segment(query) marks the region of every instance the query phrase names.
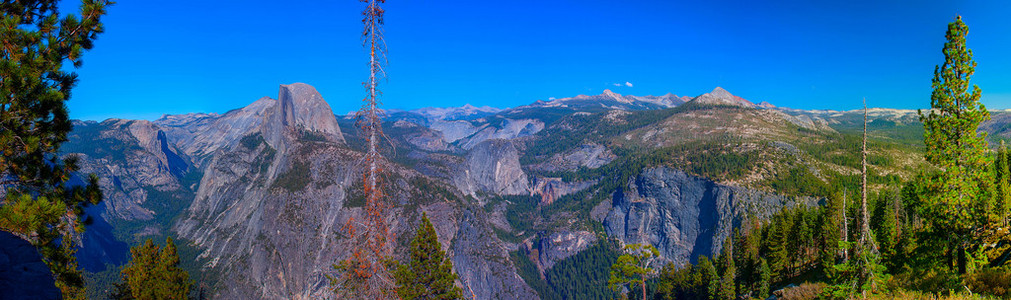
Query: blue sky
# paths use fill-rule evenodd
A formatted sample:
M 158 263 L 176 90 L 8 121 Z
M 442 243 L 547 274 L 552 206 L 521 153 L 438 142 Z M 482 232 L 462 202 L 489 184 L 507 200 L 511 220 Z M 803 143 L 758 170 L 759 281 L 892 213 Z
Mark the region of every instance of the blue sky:
M 694 96 L 720 86 L 746 99 L 801 109 L 856 109 L 864 96 L 874 107 L 917 108 L 929 106 L 930 82 L 934 66 L 942 62 L 941 48 L 947 23 L 960 13 L 970 28 L 968 42 L 978 64 L 973 82 L 982 88 L 988 108 L 1011 108 L 1011 7 L 1002 1 L 535 1 L 454 1 L 390 0 L 386 5 L 386 40 L 389 47 L 388 81 L 382 83 L 384 107 L 402 109 L 436 106 L 486 105 L 509 108 L 542 99 L 600 93 L 606 88 L 622 94 L 645 95 L 676 94 Z M 78 71 L 81 80 L 68 104 L 73 118 L 99 120 L 111 117 L 153 119 L 165 113 L 223 112 L 246 105 L 263 96 L 276 97 L 279 84 L 305 82 L 316 87 L 338 115 L 358 108 L 364 93 L 361 83 L 367 78 L 367 56 L 360 41 L 362 3 L 352 0 L 287 1 L 235 0 L 213 1 L 179 0 L 119 0 L 105 18 L 106 29 Z M 64 1 L 63 10 L 72 11 L 72 1 Z

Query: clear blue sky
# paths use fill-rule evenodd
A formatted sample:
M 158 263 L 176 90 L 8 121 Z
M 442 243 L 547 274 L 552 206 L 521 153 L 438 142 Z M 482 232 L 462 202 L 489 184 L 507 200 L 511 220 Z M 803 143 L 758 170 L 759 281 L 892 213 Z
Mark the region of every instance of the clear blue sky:
M 389 79 L 383 85 L 385 107 L 403 109 L 434 106 L 486 105 L 509 108 L 542 99 L 599 93 L 608 88 L 625 95 L 672 94 L 695 96 L 720 86 L 746 99 L 801 109 L 856 109 L 864 96 L 876 107 L 913 108 L 928 107 L 932 70 L 944 58 L 940 52 L 947 23 L 960 13 L 970 28 L 968 42 L 979 65 L 974 80 L 984 91 L 984 103 L 991 108 L 1011 108 L 1011 6 L 1003 1 L 819 1 L 525 1 L 454 1 L 388 0 L 385 31 L 389 50 Z M 111 117 L 153 119 L 164 113 L 223 112 L 246 105 L 263 96 L 276 97 L 279 84 L 303 82 L 316 86 L 338 115 L 357 109 L 364 92 L 361 83 L 367 76 L 367 55 L 360 42 L 362 3 L 352 0 L 225 0 L 120 0 L 104 19 L 107 30 L 85 56 L 79 83 L 69 104 L 72 118 L 99 120 Z M 62 9 L 73 10 L 68 0 Z

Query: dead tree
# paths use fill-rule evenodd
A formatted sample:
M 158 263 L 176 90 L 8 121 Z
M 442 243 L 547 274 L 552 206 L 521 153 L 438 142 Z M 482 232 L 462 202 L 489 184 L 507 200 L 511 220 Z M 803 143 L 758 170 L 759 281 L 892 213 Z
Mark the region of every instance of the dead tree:
M 382 167 L 379 165 L 383 158 L 379 148 L 380 141 L 385 138 L 381 124 L 383 113 L 380 107 L 378 82 L 386 76 L 384 71 L 386 49 L 382 30 L 384 10 L 379 6 L 386 0 L 361 0 L 367 4 L 366 9 L 362 12 L 364 28 L 362 32 L 363 45 L 369 53 L 370 76 L 364 84 L 367 93 L 361 108 L 356 114 L 357 124 L 365 136 L 367 148 L 364 156 L 365 168 L 363 175 L 363 184 L 366 201 L 362 220 L 357 220 L 353 217 L 349 218 L 344 228 L 345 233 L 353 238 L 351 256 L 334 266 L 342 273 L 331 278 L 331 286 L 335 293 L 344 298 L 371 299 L 383 299 L 396 298 L 394 280 L 389 269 L 393 238 L 388 226 L 388 213 L 391 207 L 383 195 Z

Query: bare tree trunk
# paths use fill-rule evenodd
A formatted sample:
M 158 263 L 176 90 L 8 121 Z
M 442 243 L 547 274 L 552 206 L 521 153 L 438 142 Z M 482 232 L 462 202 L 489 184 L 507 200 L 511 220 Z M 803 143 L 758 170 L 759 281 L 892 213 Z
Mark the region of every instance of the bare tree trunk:
M 641 299 L 645 300 L 646 298 L 646 275 L 644 274 L 643 273 L 642 278 L 641 285 L 642 297 Z
M 384 10 L 379 6 L 386 0 L 367 0 L 367 6 L 363 13 L 363 21 L 364 28 L 362 32 L 363 44 L 369 51 L 370 76 L 366 84 L 367 95 L 361 109 L 356 113 L 357 123 L 365 134 L 367 141 L 367 148 L 364 158 L 367 164 L 363 180 L 365 197 L 364 220 L 348 220 L 345 230 L 355 239 L 350 257 L 344 263 L 344 273 L 335 290 L 345 298 L 374 299 L 386 299 L 395 297 L 395 283 L 385 263 L 392 253 L 390 241 L 392 240 L 387 221 L 390 204 L 384 200 L 381 176 L 382 169 L 379 163 L 383 158 L 379 150 L 380 139 L 384 138 L 381 125 L 382 112 L 379 107 L 379 97 L 378 82 L 385 74 L 383 67 L 385 60 L 385 46 L 382 29 Z
M 861 198 L 861 205 L 860 238 L 859 242 L 861 247 L 867 247 L 871 242 L 869 223 L 869 215 L 867 207 L 867 112 L 866 101 L 864 98 L 863 134 L 861 154 L 862 158 L 861 165 L 862 165 Z

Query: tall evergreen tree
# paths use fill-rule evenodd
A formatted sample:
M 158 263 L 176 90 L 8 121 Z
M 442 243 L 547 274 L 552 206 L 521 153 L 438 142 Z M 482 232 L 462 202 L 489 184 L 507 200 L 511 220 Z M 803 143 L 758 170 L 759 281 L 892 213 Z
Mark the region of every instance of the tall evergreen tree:
M 454 284 L 458 276 L 452 272 L 452 263 L 441 248 L 434 227 L 428 218 L 427 214 L 423 214 L 417 233 L 410 246 L 410 259 L 407 264 L 400 265 L 394 273 L 397 285 L 397 293 L 400 298 L 405 300 L 418 299 L 462 299 L 462 289 Z
M 699 279 L 698 287 L 700 288 L 698 295 L 700 295 L 700 299 L 715 300 L 719 300 L 720 290 L 720 277 L 713 262 L 705 256 L 700 256 L 698 263 Z
M 110 2 L 106 0 L 85 0 L 81 2 L 80 18 L 71 14 L 59 20 L 58 0 L 51 0 L 7 1 L 0 2 L 0 36 L 4 44 L 0 52 L 0 196 L 0 229 L 17 234 L 35 245 L 55 277 L 57 286 L 68 300 L 84 298 L 82 279 L 74 255 L 76 244 L 58 242 L 75 240 L 74 236 L 84 230 L 83 223 L 88 223 L 80 218 L 86 205 L 97 203 L 102 197 L 97 185 L 97 177 L 91 176 L 86 187 L 68 187 L 66 182 L 77 169 L 76 158 L 61 159 L 56 155 L 72 127 L 65 103 L 71 97 L 71 90 L 77 82 L 77 76 L 63 63 L 70 62 L 75 68 L 81 65 L 83 52 L 92 48 L 94 40 L 104 30 L 100 20 Z
M 772 282 L 772 272 L 766 260 L 763 257 L 760 261 L 759 272 L 759 280 L 757 292 L 757 298 L 764 298 L 769 295 L 770 290 Z
M 736 295 L 735 280 L 737 269 L 735 265 L 733 257 L 734 249 L 730 239 L 728 238 L 723 244 L 720 255 L 717 257 L 720 275 L 717 299 L 735 299 Z
M 819 218 L 819 226 L 817 235 L 820 253 L 819 254 L 819 263 L 820 267 L 825 274 L 830 276 L 834 266 L 838 259 L 842 258 L 841 251 L 839 245 L 843 235 L 840 229 L 844 225 L 842 220 L 844 211 L 842 196 L 828 197 L 826 206 L 822 209 Z
M 655 272 L 650 266 L 653 260 L 659 256 L 659 252 L 652 244 L 631 244 L 624 247 L 625 254 L 621 255 L 618 259 L 612 266 L 608 286 L 615 291 L 619 291 L 627 285 L 630 291 L 636 283 L 641 287 L 642 299 L 646 299 L 646 281 L 653 276 Z
M 788 233 L 789 229 L 787 215 L 784 211 L 774 216 L 771 223 L 763 233 L 764 236 L 762 240 L 763 247 L 763 251 L 771 271 L 772 277 L 776 279 L 782 279 L 788 276 L 789 253 L 787 248 L 788 242 Z
M 121 272 L 123 282 L 117 285 L 117 291 L 111 298 L 118 299 L 136 299 L 140 300 L 169 299 L 187 299 L 192 283 L 189 279 L 188 273 L 180 268 L 180 261 L 176 251 L 176 246 L 170 236 L 166 241 L 165 247 L 161 249 L 149 238 L 143 245 L 131 248 L 132 259 Z
M 890 191 L 886 190 L 880 193 L 877 200 L 874 205 L 874 211 L 871 223 L 875 236 L 881 257 L 883 263 L 891 270 L 897 270 L 896 262 L 896 257 L 899 245 L 897 244 L 898 238 L 897 218 L 895 209 L 896 195 Z
M 925 159 L 938 168 L 940 173 L 927 184 L 933 192 L 922 197 L 925 202 L 921 215 L 930 223 L 934 232 L 943 235 L 956 262 L 957 271 L 961 274 L 982 263 L 977 255 L 980 237 L 993 215 L 992 178 L 990 172 L 991 157 L 987 153 L 988 147 L 985 132 L 978 132 L 978 125 L 990 119 L 990 114 L 979 100 L 981 95 L 980 87 L 974 85 L 970 88 L 970 80 L 976 66 L 971 50 L 965 45 L 968 28 L 959 15 L 949 26 L 945 35 L 947 40 L 942 50 L 945 58 L 943 64 L 936 67 L 932 81 L 931 108 L 929 112 L 918 112 L 925 129 L 924 140 L 927 148 Z

